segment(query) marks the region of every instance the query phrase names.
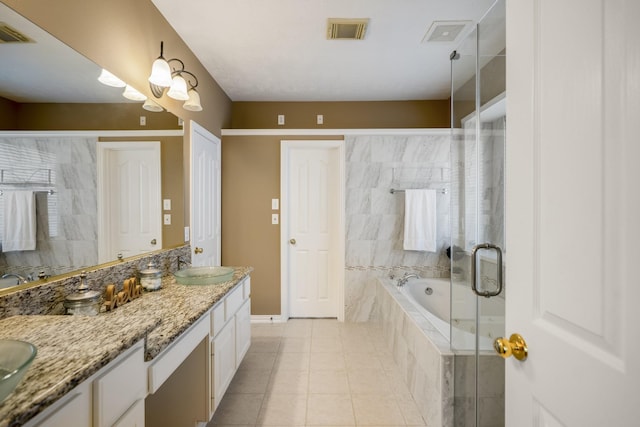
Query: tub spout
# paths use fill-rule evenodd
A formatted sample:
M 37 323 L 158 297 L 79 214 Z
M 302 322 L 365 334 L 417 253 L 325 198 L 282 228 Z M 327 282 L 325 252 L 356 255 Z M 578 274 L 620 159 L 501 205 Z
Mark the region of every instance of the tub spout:
M 411 277 L 412 278 L 420 278 L 419 275 L 412 273 L 405 273 L 402 278 L 398 279 L 397 283 L 397 287 L 401 287 L 405 285 Z

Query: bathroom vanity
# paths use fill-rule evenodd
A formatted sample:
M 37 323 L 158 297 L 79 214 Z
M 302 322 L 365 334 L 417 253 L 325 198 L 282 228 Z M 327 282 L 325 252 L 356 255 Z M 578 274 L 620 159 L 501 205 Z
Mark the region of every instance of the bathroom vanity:
M 186 286 L 177 284 L 172 276 L 164 276 L 161 290 L 149 293 L 110 312 L 93 317 L 53 315 L 19 315 L 0 320 L 0 338 L 21 339 L 36 344 L 38 355 L 24 378 L 13 393 L 0 406 L 0 427 L 23 426 L 89 426 L 100 427 L 111 426 L 128 427 L 145 425 L 145 399 L 162 389 L 165 383 L 170 387 L 172 374 L 199 348 L 207 352 L 192 369 L 197 370 L 200 377 L 204 377 L 203 386 L 188 392 L 206 400 L 206 409 L 198 414 L 199 421 L 209 421 L 250 345 L 250 267 L 236 267 L 232 280 L 214 285 Z

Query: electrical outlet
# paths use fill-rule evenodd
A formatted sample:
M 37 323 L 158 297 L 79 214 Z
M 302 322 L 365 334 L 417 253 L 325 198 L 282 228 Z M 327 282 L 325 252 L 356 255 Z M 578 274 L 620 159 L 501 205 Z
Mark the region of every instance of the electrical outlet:
M 168 211 L 172 210 L 171 209 L 171 199 L 164 199 L 163 202 L 163 210 Z
M 171 225 L 171 214 L 164 214 L 163 217 L 163 224 L 166 225 Z
M 271 201 L 272 205 L 271 206 L 272 210 L 278 210 L 279 208 L 279 199 L 272 199 Z
M 280 125 L 284 125 L 285 123 L 285 115 L 278 115 L 277 118 L 277 124 Z
M 140 116 L 140 126 L 146 126 L 146 116 Z
M 190 228 L 187 226 L 185 226 L 184 229 L 184 242 L 189 242 L 190 240 Z
M 272 224 L 275 225 L 279 224 L 279 214 L 272 214 Z
M 318 116 L 317 114 L 317 124 L 322 125 L 323 123 L 323 115 L 319 114 Z

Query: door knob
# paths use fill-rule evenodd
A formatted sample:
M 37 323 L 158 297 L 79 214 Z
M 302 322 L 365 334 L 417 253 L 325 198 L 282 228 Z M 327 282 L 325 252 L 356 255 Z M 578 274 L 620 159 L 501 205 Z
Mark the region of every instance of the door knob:
M 157 244 L 157 240 L 155 238 L 153 239 L 152 239 L 150 243 L 151 245 L 155 245 Z
M 509 340 L 503 337 L 501 338 L 497 338 L 494 342 L 494 349 L 500 356 L 506 359 L 512 355 L 519 361 L 523 361 L 527 359 L 528 353 L 527 345 L 523 337 L 517 333 L 510 336 Z
M 195 254 L 199 254 L 203 253 L 203 248 L 196 247 L 194 251 Z
M 289 243 L 293 245 L 295 245 L 297 243 L 296 240 L 297 239 L 292 239 L 294 238 L 290 239 Z

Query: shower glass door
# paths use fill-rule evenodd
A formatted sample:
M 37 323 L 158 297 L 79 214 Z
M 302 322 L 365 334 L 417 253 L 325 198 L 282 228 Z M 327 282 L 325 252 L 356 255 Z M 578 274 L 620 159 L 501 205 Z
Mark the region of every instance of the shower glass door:
M 504 335 L 504 318 L 505 286 L 504 267 L 507 258 L 504 243 L 504 186 L 506 106 L 505 85 L 505 17 L 504 0 L 498 0 L 451 56 L 452 98 L 451 106 L 452 134 L 451 156 L 452 166 L 451 215 L 452 239 L 451 258 L 452 262 L 451 311 L 451 345 L 455 353 L 455 426 L 504 426 L 504 362 L 493 350 L 493 339 Z

